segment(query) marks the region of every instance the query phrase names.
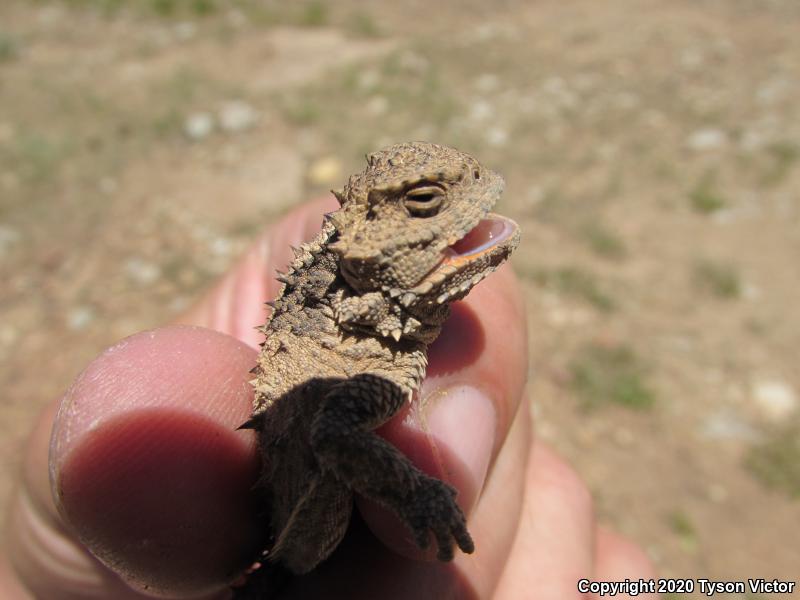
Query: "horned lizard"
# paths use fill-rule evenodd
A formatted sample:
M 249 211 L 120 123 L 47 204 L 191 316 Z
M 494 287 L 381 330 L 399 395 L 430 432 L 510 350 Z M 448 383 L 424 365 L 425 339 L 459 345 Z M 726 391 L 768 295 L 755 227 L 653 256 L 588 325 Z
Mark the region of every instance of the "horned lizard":
M 402 453 L 372 431 L 412 399 L 427 370 L 427 346 L 436 338 L 449 312 L 449 303 L 464 297 L 473 286 L 504 262 L 520 241 L 515 222 L 489 212 L 503 191 L 503 179 L 468 155 L 448 147 L 425 142 L 401 143 L 369 155 L 366 170 L 350 177 L 342 192 L 334 192 L 342 207 L 325 217 L 320 235 L 299 248 L 288 272 L 278 277 L 284 285 L 262 330 L 266 337 L 254 373 L 255 400 L 253 417 L 244 426 L 257 430 L 264 465 L 260 483 L 265 494 L 274 543 L 266 553 L 267 561 L 277 561 L 294 574 L 306 573 L 328 557 L 340 542 L 350 522 L 354 491 L 385 506 L 402 519 L 419 548 L 427 548 L 431 532 L 438 546 L 438 559 L 446 561 L 453 559 L 453 541 L 466 554 L 475 548 L 451 486 L 418 470 Z

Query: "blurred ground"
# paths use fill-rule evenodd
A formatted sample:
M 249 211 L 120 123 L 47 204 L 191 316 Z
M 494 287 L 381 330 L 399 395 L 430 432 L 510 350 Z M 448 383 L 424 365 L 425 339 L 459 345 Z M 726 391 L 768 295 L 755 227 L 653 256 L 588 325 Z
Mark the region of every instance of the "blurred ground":
M 601 519 L 642 543 L 665 576 L 742 580 L 751 577 L 797 579 L 800 562 L 800 311 L 800 7 L 795 0 L 710 0 L 571 2 L 473 2 L 339 3 L 298 2 L 279 12 L 277 4 L 204 0 L 103 0 L 39 1 L 4 0 L 0 7 L 0 449 L 0 508 L 4 508 L 21 443 L 41 406 L 60 394 L 87 361 L 119 337 L 162 324 L 187 307 L 236 257 L 260 229 L 290 206 L 341 183 L 349 172 L 362 168 L 364 152 L 401 140 L 424 139 L 458 146 L 504 174 L 509 185 L 499 210 L 521 222 L 524 243 L 513 260 L 526 290 L 532 346 L 530 391 L 537 404 L 537 431 L 570 459 L 591 485 Z

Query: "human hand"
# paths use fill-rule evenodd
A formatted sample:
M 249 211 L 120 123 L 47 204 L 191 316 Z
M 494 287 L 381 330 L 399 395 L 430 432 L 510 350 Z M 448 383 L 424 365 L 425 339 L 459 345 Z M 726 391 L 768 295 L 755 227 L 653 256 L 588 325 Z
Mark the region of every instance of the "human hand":
M 95 359 L 60 401 L 44 412 L 29 441 L 7 531 L 6 554 L 0 568 L 0 595 L 5 598 L 142 598 L 154 595 L 205 598 L 226 597 L 226 586 L 240 574 L 261 543 L 257 507 L 249 493 L 259 469 L 253 432 L 234 430 L 250 416 L 252 392 L 248 382 L 260 336 L 252 327 L 264 320 L 263 302 L 278 291 L 271 274 L 290 260 L 289 246 L 311 237 L 320 224 L 322 211 L 336 208 L 328 199 L 300 208 L 270 230 L 208 296 L 181 321 L 204 327 L 167 327 L 127 338 Z M 638 548 L 596 525 L 588 490 L 572 470 L 541 443 L 533 441 L 527 403 L 522 402 L 527 368 L 525 316 L 519 291 L 511 270 L 505 267 L 476 287 L 457 308 L 429 353 L 430 365 L 419 404 L 380 429 L 423 469 L 454 484 L 476 546 L 474 555 L 459 554 L 448 564 L 411 559 L 420 555 L 395 517 L 364 500 L 358 503 L 361 516 L 336 553 L 316 571 L 289 584 L 288 597 L 400 598 L 421 597 L 496 598 L 566 598 L 580 596 L 575 585 L 581 577 L 609 580 L 652 576 L 650 564 Z

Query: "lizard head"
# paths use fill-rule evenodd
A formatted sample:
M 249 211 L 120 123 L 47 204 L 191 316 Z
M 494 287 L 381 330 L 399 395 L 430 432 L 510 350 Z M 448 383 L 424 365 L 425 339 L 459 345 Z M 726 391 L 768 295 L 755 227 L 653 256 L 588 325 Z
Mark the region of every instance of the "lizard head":
M 350 286 L 360 293 L 380 291 L 395 299 L 412 314 L 429 312 L 431 308 L 465 296 L 472 287 L 507 259 L 520 240 L 518 226 L 512 220 L 489 212 L 503 191 L 504 183 L 498 174 L 481 166 L 474 158 L 455 149 L 426 142 L 413 142 L 395 145 L 369 155 L 367 169 L 351 177 L 342 192 L 336 194 L 343 208 L 330 216 L 339 234 L 330 247 L 340 256 L 340 271 Z

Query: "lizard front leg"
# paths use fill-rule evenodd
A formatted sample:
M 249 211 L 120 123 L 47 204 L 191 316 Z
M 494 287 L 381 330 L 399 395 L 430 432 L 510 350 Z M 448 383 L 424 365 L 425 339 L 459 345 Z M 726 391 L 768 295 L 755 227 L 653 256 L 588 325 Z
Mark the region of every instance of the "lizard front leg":
M 396 413 L 405 401 L 402 389 L 384 377 L 369 373 L 355 376 L 334 386 L 327 394 L 311 427 L 311 446 L 322 468 L 331 472 L 357 492 L 384 505 L 396 513 L 411 531 L 418 546 L 424 549 L 429 545 L 429 536 L 432 532 L 438 545 L 438 559 L 446 561 L 453 559 L 453 539 L 464 553 L 471 553 L 475 547 L 467 530 L 465 518 L 455 500 L 456 490 L 440 480 L 426 475 L 418 469 L 397 449 L 372 431 Z

